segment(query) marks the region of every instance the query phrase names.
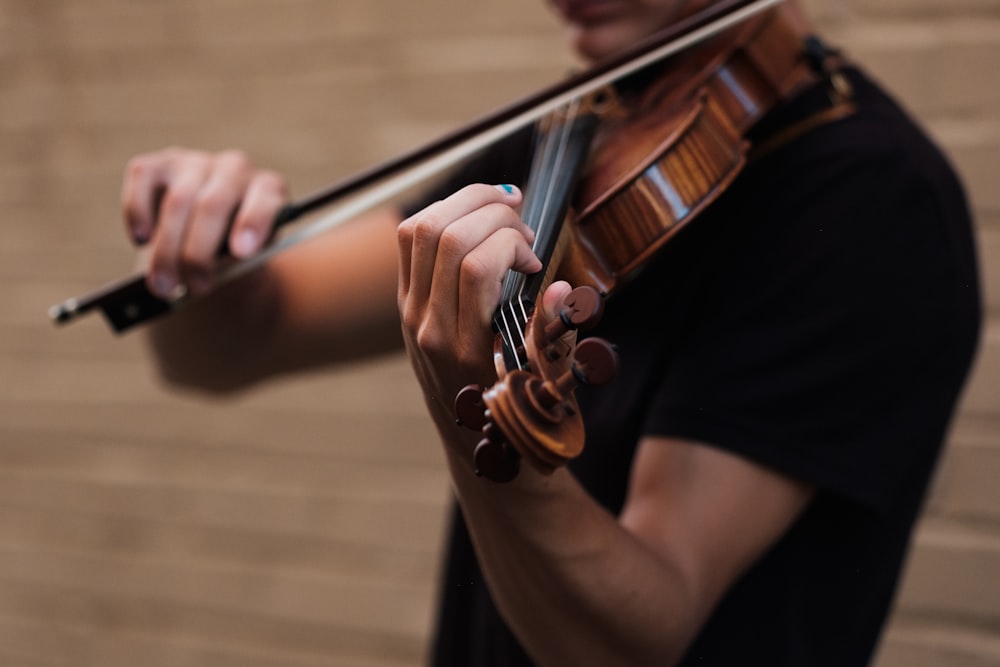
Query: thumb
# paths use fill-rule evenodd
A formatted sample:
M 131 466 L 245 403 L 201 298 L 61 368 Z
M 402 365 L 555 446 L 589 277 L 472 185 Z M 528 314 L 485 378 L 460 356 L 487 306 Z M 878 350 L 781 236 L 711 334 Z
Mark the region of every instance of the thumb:
M 572 289 L 568 282 L 562 281 L 555 281 L 545 291 L 542 297 L 541 304 L 543 315 L 546 321 L 550 321 L 558 316 L 564 305 L 564 301 Z

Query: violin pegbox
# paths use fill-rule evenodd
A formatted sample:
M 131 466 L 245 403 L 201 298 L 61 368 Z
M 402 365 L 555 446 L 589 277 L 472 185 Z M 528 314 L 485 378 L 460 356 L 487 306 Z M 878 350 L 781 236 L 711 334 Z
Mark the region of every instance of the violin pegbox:
M 584 447 L 585 430 L 574 392 L 580 384 L 604 385 L 616 375 L 618 361 L 615 347 L 601 338 L 591 337 L 576 344 L 575 333 L 595 326 L 603 313 L 603 297 L 590 286 L 573 289 L 567 296 L 558 317 L 543 326 L 536 326 L 536 317 L 529 319 L 527 331 L 529 370 L 514 369 L 504 374 L 496 384 L 485 390 L 475 384 L 463 388 L 456 397 L 455 407 L 458 424 L 483 432 L 484 437 L 474 449 L 474 463 L 477 474 L 496 482 L 508 482 L 517 476 L 522 458 L 541 472 L 550 474 L 580 454 Z

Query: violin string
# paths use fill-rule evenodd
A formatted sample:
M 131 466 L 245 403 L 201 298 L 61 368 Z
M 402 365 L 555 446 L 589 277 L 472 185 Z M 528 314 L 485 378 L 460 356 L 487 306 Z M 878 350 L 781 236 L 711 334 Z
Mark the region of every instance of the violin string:
M 556 143 L 554 159 L 549 162 L 550 169 L 563 162 L 569 148 L 569 144 L 582 102 L 580 99 L 576 99 L 568 106 L 566 115 L 567 121 L 559 123 L 554 139 Z M 525 329 L 529 318 L 526 307 L 524 295 L 525 281 L 521 280 L 518 285 L 518 291 L 514 300 L 520 308 L 524 321 L 516 329 L 522 348 L 527 349 L 526 333 Z M 537 233 L 545 220 L 556 195 L 553 179 L 547 178 L 540 211 L 537 216 Z M 547 221 L 551 225 L 561 221 Z M 551 133 L 546 133 L 547 141 Z M 546 148 L 546 154 L 552 149 Z
M 501 306 L 501 314 L 506 334 L 504 341 L 519 369 L 523 367 L 517 348 L 526 349 L 524 329 L 526 325 L 527 315 L 523 300 L 525 277 L 522 273 L 510 269 L 504 284 L 504 296 Z M 555 141 L 556 132 L 550 132 L 543 129 L 535 152 L 531 172 L 536 178 L 540 173 L 544 176 L 545 167 L 548 166 L 548 158 L 554 150 L 552 146 Z M 532 215 L 525 223 L 537 233 L 542 217 L 533 213 L 539 208 L 532 202 L 532 211 L 524 211 Z M 525 322 L 519 321 L 515 303 L 519 306 Z M 530 192 L 527 196 L 534 197 L 536 193 Z M 552 179 L 545 179 L 547 187 Z M 558 128 L 561 132 L 563 125 Z
M 523 366 L 517 351 L 519 341 L 523 349 L 524 342 L 523 325 L 518 320 L 518 315 L 513 302 L 518 301 L 526 323 L 527 317 L 524 305 L 521 301 L 525 279 L 524 274 L 509 269 L 503 281 L 502 294 L 497 316 L 499 333 L 505 347 L 519 368 Z M 536 179 L 539 174 L 544 174 L 547 158 L 553 151 L 554 133 L 540 128 L 530 172 Z M 525 211 L 532 214 L 525 222 L 533 231 L 537 231 L 539 219 L 533 212 Z M 532 198 L 535 194 L 531 192 L 527 195 Z
M 529 172 L 532 176 L 540 172 L 543 164 L 543 156 L 547 153 L 551 135 L 540 128 Z M 523 281 L 523 274 L 511 269 L 504 275 L 501 304 L 507 304 L 515 298 L 519 290 L 519 286 Z M 537 231 L 533 220 L 527 219 L 526 223 L 533 231 Z M 532 196 L 530 189 L 532 185 L 529 181 L 526 199 Z M 528 212 L 525 207 L 524 213 Z
M 527 187 L 526 199 L 531 198 L 530 207 L 526 205 L 523 211 L 525 215 L 529 215 L 538 208 L 534 203 L 534 194 L 533 189 L 540 174 L 544 177 L 548 156 L 554 151 L 551 147 L 555 140 L 554 135 L 557 133 L 546 131 L 545 126 L 539 126 L 535 147 L 529 172 L 532 175 Z M 515 299 L 523 291 L 524 274 L 509 269 L 503 282 L 503 303 L 507 303 Z M 537 232 L 539 225 L 539 217 L 531 215 L 525 222 L 533 231 Z M 551 112 L 548 117 L 551 118 L 555 112 Z
M 503 327 L 501 335 L 504 339 L 504 344 L 515 361 L 516 368 L 524 368 L 515 344 L 514 334 L 509 320 L 507 316 L 507 306 L 501 305 L 500 311 Z M 515 314 L 512 309 L 511 314 L 512 318 L 516 317 L 516 312 Z M 514 331 L 518 331 L 518 327 L 514 327 Z
M 512 310 L 508 315 L 508 309 L 518 290 L 517 283 L 523 279 L 523 275 L 511 269 L 507 271 L 502 282 L 501 297 L 497 313 L 494 319 L 495 325 L 498 330 L 504 347 L 508 352 L 508 356 L 513 357 L 518 367 L 522 366 L 517 352 L 515 332 L 517 328 L 510 324 L 515 315 Z M 532 163 L 529 173 L 533 174 L 537 172 L 540 162 L 540 156 L 544 154 L 549 137 L 548 133 L 542 131 L 538 138 Z M 529 227 L 533 226 L 529 222 Z

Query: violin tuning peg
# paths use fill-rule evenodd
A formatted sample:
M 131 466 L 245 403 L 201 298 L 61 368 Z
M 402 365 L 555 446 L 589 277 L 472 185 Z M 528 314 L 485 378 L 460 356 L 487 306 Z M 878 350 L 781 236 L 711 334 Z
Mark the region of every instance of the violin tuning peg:
M 584 383 L 592 385 L 604 385 L 611 381 L 617 373 L 618 361 L 617 351 L 613 345 L 604 339 L 594 337 L 585 339 L 578 344 L 574 352 L 574 373 Z
M 565 307 L 560 316 L 568 328 L 585 330 L 593 327 L 599 322 L 603 314 L 604 300 L 599 292 L 592 287 L 582 286 L 574 289 L 568 294 L 564 301 Z
M 520 466 L 520 456 L 511 446 L 505 443 L 486 437 L 476 447 L 473 458 L 476 474 L 497 483 L 505 483 L 511 481 L 517 476 Z
M 465 386 L 456 396 L 454 405 L 457 424 L 473 430 L 481 430 L 489 422 L 486 413 L 486 407 L 482 397 L 483 388 L 475 384 Z
M 594 337 L 586 339 L 578 343 L 573 353 L 573 365 L 553 383 L 546 383 L 536 397 L 539 404 L 549 408 L 561 401 L 581 384 L 600 385 L 606 384 L 614 378 L 617 372 L 618 358 L 617 353 L 613 345 L 603 339 Z
M 600 320 L 603 314 L 604 302 L 602 295 L 594 288 L 587 286 L 574 288 L 563 301 L 563 309 L 559 312 L 559 317 L 549 322 L 544 331 L 545 339 L 550 342 L 554 341 L 570 330 L 586 330 L 594 327 Z

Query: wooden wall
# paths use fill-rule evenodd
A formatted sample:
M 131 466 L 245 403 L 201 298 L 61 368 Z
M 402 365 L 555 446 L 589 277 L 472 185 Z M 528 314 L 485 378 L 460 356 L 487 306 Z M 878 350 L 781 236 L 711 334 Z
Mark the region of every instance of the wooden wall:
M 225 401 L 174 393 L 158 385 L 139 336 L 112 337 L 97 318 L 57 331 L 46 320 L 47 306 L 128 273 L 132 259 L 116 212 L 121 170 L 129 155 L 165 145 L 246 148 L 257 160 L 287 173 L 298 195 L 382 159 L 558 77 L 570 67 L 558 28 L 539 0 L 487 3 L 474 0 L 146 0 L 0 0 L 0 665 L 40 667 L 340 665 L 382 667 L 420 664 L 426 650 L 449 484 L 405 360 L 396 358 L 278 382 Z M 982 352 L 924 522 L 880 665 L 1000 665 L 1000 391 L 1000 188 L 1000 9 L 994 0 L 814 0 L 808 3 L 830 34 L 896 90 L 948 149 L 966 177 L 977 210 L 990 316 Z

